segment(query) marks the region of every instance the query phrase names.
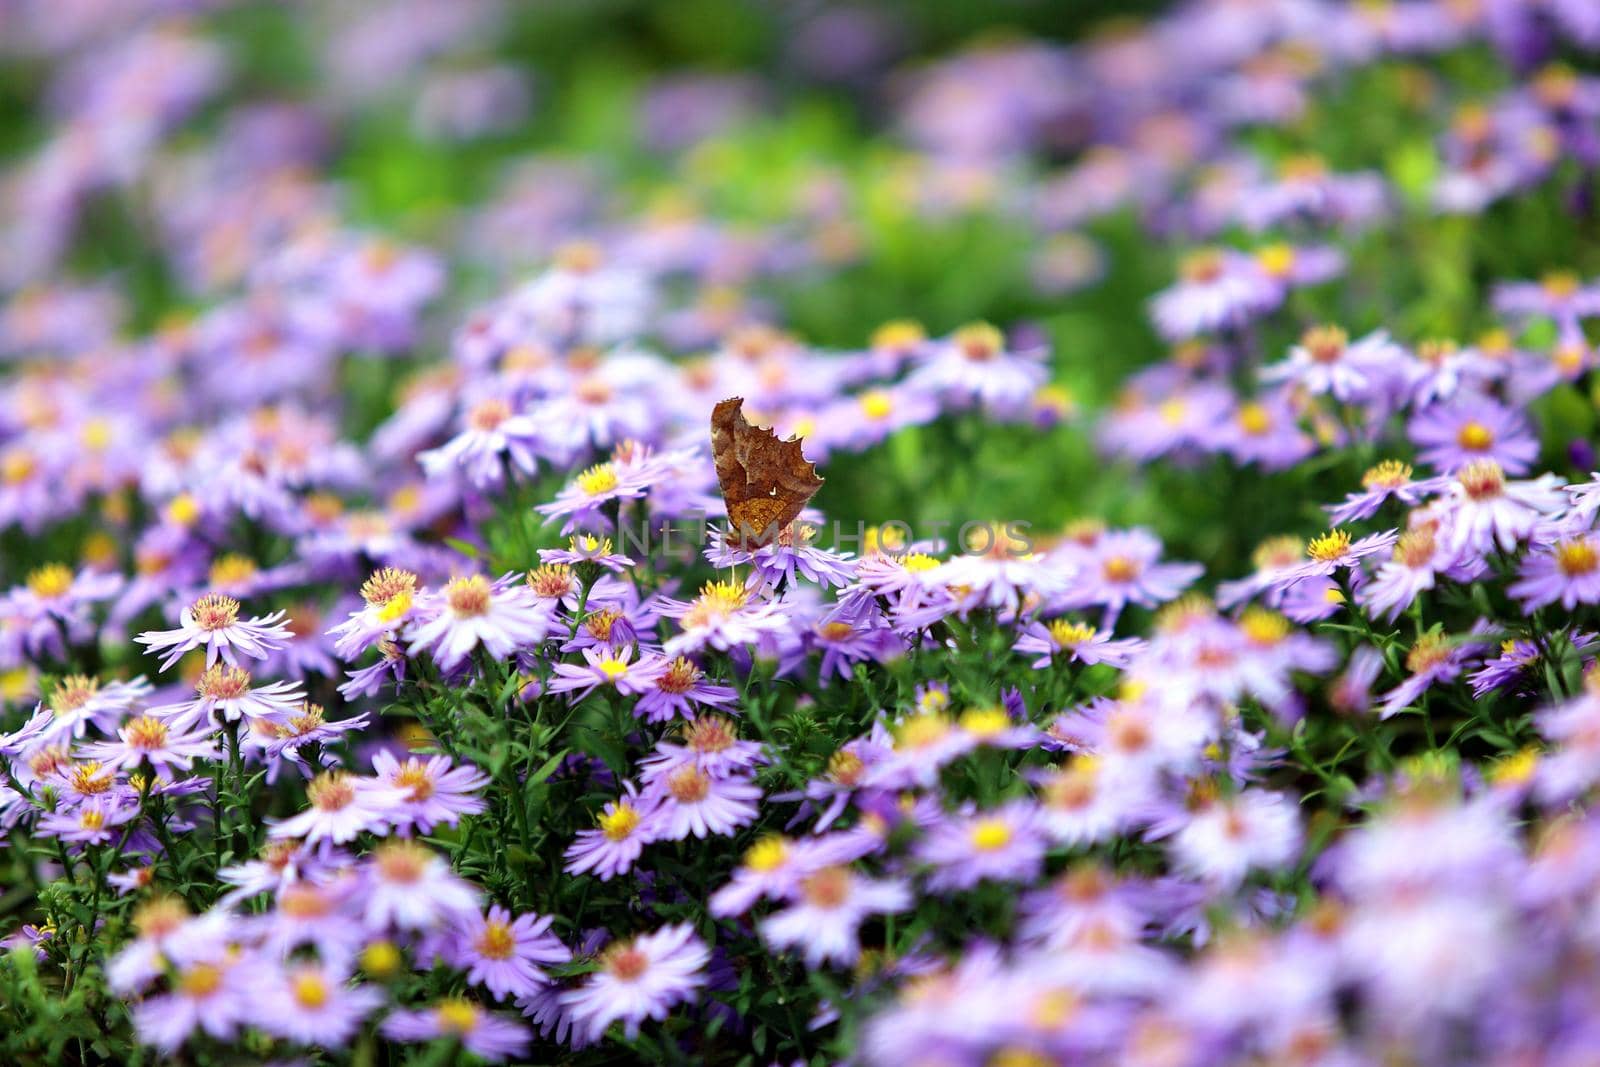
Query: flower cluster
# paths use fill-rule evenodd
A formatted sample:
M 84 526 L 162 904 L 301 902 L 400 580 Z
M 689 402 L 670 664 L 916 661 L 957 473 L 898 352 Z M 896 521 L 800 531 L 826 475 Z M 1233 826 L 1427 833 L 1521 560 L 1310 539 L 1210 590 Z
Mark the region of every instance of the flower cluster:
M 1199 0 L 1075 43 L 983 42 L 885 78 L 905 16 L 824 4 L 764 29 L 797 83 L 679 71 L 642 83 L 525 70 L 522 41 L 564 41 L 562 18 L 483 0 L 366 0 L 313 13 L 264 3 L 22 3 L 0 51 L 7 87 L 46 78 L 21 135 L 0 137 L 0 574 L 0 1049 L 6 1062 L 612 1062 L 1574 1064 L 1593 1056 L 1600 834 L 1586 816 L 1600 783 L 1600 474 L 1595 450 L 1600 261 L 1581 239 L 1600 190 L 1600 21 L 1585 1 Z M 728 535 L 707 418 L 728 397 L 815 462 L 826 483 L 797 519 L 758 546 Z M 839 87 L 893 100 L 880 144 L 829 131 Z M 527 150 L 548 126 L 601 152 Z

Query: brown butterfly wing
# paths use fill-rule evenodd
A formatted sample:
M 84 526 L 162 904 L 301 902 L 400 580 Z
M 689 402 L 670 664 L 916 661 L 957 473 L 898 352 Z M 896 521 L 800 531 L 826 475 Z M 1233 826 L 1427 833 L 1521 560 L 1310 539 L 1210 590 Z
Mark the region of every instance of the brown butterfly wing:
M 810 462 L 805 459 L 799 437 L 781 441 L 771 429 L 753 427 L 742 414 L 742 398 L 729 398 L 717 404 L 710 419 L 713 459 L 736 542 L 748 548 L 764 545 L 795 520 L 823 482 Z

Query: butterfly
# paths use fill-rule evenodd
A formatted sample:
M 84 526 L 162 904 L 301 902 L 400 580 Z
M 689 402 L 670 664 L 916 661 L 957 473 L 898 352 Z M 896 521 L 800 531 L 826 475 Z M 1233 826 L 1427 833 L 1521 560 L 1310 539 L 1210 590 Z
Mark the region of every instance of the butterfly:
M 800 512 L 824 482 L 804 456 L 798 435 L 781 441 L 771 429 L 754 427 L 745 418 L 742 410 L 743 398 L 733 397 L 716 404 L 711 417 L 711 439 L 713 459 L 731 527 L 729 543 L 747 549 L 768 544 L 795 520 Z

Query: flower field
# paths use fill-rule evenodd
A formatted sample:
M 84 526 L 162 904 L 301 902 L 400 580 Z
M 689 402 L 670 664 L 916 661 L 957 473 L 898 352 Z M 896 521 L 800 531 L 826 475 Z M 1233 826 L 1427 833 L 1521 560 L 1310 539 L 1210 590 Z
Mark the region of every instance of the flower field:
M 0 0 L 0 1064 L 464 1064 L 469 1063 L 1209 1067 L 1583 1067 L 1600 1061 L 1600 658 L 1600 8 L 1596 0 L 1191 0 L 1179 4 L 570 0 Z

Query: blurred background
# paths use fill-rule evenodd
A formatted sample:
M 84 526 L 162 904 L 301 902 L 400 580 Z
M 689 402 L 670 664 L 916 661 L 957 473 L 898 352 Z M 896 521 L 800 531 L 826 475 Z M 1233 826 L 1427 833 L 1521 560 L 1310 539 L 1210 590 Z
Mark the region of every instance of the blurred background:
M 1049 346 L 1054 381 L 1031 425 L 964 423 L 903 433 L 830 470 L 820 505 L 832 514 L 893 513 L 909 519 L 1003 516 L 1054 528 L 1084 515 L 1153 526 L 1179 554 L 1235 574 L 1264 535 L 1322 519 L 1311 496 L 1214 454 L 1149 469 L 1107 465 L 1094 447 L 1091 414 L 1125 403 L 1129 374 L 1172 354 L 1148 323 L 1147 300 L 1174 279 L 1184 253 L 1207 241 L 1260 242 L 1225 211 L 1259 175 L 1297 159 L 1378 175 L 1403 210 L 1391 224 L 1342 234 L 1351 284 L 1296 292 L 1286 323 L 1253 339 L 1263 353 L 1281 352 L 1306 324 L 1328 320 L 1358 332 L 1384 325 L 1410 340 L 1481 329 L 1487 279 L 1536 275 L 1551 263 L 1598 268 L 1559 191 L 1485 209 L 1483 221 L 1428 211 L 1446 157 L 1439 138 L 1464 107 L 1509 85 L 1514 73 L 1480 42 L 1447 52 L 1396 44 L 1385 5 L 1343 5 L 1339 34 L 1320 35 L 1313 5 L 1252 0 L 1179 6 L 1117 0 L 859 3 L 599 0 L 340 0 L 319 4 L 174 0 L 0 0 L 0 151 L 6 162 L 0 280 L 16 291 L 56 269 L 118 290 L 125 333 L 148 331 L 215 307 L 266 253 L 325 216 L 448 256 L 448 298 L 436 305 L 420 355 L 347 382 L 347 426 L 367 433 L 393 408 L 397 383 L 442 358 L 467 312 L 544 266 L 565 243 L 590 239 L 701 259 L 677 292 L 684 332 L 671 345 L 687 358 L 736 327 L 769 322 L 816 346 L 860 348 L 883 323 L 912 319 L 936 337 L 979 319 L 1003 326 L 1013 348 Z M 1552 434 L 1586 430 L 1593 414 L 1584 404 Z

